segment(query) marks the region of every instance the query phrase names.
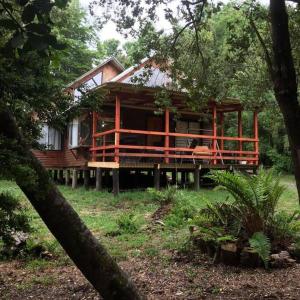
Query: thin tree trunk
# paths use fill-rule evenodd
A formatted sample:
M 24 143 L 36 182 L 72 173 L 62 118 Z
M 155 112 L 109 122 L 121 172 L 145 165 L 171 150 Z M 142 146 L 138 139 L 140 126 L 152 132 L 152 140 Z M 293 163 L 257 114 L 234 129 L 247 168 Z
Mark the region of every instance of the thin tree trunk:
M 98 241 L 82 221 L 78 215 L 50 180 L 47 172 L 31 152 L 29 147 L 24 140 L 17 127 L 14 119 L 10 113 L 2 110 L 0 113 L 0 135 L 12 141 L 16 141 L 16 146 L 9 150 L 15 151 L 21 162 L 24 166 L 29 167 L 28 171 L 28 177 L 32 178 L 29 173 L 33 171 L 35 180 L 26 180 L 26 174 L 20 177 L 16 176 L 17 183 L 49 229 L 62 246 L 66 252 L 83 274 L 100 294 L 105 299 L 142 299 L 136 288 L 123 271 L 119 268 L 117 264 L 102 245 Z
M 293 162 L 294 164 L 295 176 L 298 193 L 298 198 L 300 202 L 300 107 L 298 102 L 297 89 L 297 81 L 290 41 L 290 37 L 288 23 L 288 15 L 284 0 L 270 0 L 270 12 L 272 31 L 273 61 L 271 74 L 274 87 L 275 96 L 283 116 L 289 140 Z

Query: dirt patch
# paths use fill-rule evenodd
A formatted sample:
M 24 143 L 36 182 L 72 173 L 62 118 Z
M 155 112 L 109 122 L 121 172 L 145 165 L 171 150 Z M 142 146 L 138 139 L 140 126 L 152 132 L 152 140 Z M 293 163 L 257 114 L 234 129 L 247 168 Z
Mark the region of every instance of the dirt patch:
M 153 221 L 157 221 L 162 220 L 165 216 L 169 214 L 172 208 L 172 203 L 168 203 L 170 204 L 166 204 L 161 206 L 153 213 L 152 217 Z
M 153 258 L 134 258 L 120 263 L 124 270 L 128 272 L 141 291 L 150 299 L 300 299 L 300 265 L 285 269 L 267 271 L 263 269 L 244 269 L 212 264 L 209 260 L 203 257 L 191 262 L 173 259 L 163 260 L 157 257 Z M 33 270 L 24 268 L 22 263 L 15 261 L 0 264 L 0 299 L 101 299 L 75 267 L 71 266 L 50 267 Z

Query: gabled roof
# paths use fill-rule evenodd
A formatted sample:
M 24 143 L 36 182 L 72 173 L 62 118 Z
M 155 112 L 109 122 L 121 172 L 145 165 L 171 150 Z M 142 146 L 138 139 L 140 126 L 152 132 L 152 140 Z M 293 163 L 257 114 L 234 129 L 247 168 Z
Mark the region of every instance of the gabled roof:
M 92 69 L 82 75 L 74 80 L 74 81 L 70 83 L 65 87 L 67 88 L 71 87 L 78 82 L 81 82 L 84 78 L 89 76 L 90 74 L 94 73 L 99 69 L 106 65 L 107 64 L 111 63 L 121 72 L 125 71 L 123 66 L 119 61 L 118 59 L 112 56 L 108 58 L 103 61 L 98 65 Z
M 150 87 L 166 87 L 171 83 L 171 79 L 167 73 L 168 72 L 161 71 L 158 66 L 152 63 L 150 58 L 144 58 L 138 65 L 130 67 L 125 70 L 110 80 L 110 82 L 119 82 L 129 84 L 136 84 L 138 79 L 140 79 L 143 86 Z

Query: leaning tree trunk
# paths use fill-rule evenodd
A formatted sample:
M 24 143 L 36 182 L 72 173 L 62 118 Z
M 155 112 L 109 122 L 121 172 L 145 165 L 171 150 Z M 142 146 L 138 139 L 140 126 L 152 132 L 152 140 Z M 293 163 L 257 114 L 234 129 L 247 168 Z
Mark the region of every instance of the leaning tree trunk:
M 82 221 L 78 215 L 50 180 L 47 172 L 31 152 L 29 147 L 24 140 L 16 125 L 15 121 L 11 114 L 2 110 L 0 113 L 0 135 L 11 141 L 12 148 L 7 151 L 12 151 L 24 166 L 22 176 L 16 175 L 16 181 L 19 186 L 38 213 L 49 229 L 62 246 L 66 252 L 83 274 L 100 294 L 105 299 L 142 299 L 137 290 L 133 284 L 102 245 L 101 245 Z M 30 178 L 26 178 L 26 171 Z M 24 171 L 25 169 L 25 179 L 24 178 Z
M 272 31 L 273 62 L 272 67 L 272 77 L 275 95 L 281 111 L 283 115 L 291 149 L 292 159 L 294 164 L 295 176 L 298 193 L 298 198 L 300 202 L 300 107 L 298 102 L 297 89 L 297 81 L 291 47 L 288 23 L 288 15 L 284 0 L 270 0 L 270 12 Z

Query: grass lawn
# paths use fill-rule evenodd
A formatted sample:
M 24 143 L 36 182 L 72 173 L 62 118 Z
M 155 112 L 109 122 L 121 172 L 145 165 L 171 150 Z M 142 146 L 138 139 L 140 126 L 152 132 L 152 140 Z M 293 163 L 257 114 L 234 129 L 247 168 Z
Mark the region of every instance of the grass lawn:
M 110 193 L 90 191 L 80 188 L 73 190 L 69 187 L 59 186 L 60 190 L 88 226 L 125 270 L 129 273 L 140 289 L 152 299 L 203 299 L 207 296 L 212 299 L 246 299 L 251 293 L 254 299 L 261 299 L 261 295 L 267 296 L 271 299 L 297 299 L 295 298 L 286 298 L 286 294 L 297 297 L 300 286 L 298 280 L 300 273 L 300 264 L 292 268 L 269 272 L 263 269 L 245 270 L 219 265 L 213 265 L 208 258 L 199 256 L 199 261 L 194 261 L 189 257 L 187 261 L 183 259 L 177 260 L 177 250 L 183 248 L 189 236 L 188 224 L 172 226 L 172 219 L 164 218 L 165 226 L 154 225 L 152 216 L 159 206 L 153 199 L 152 195 L 148 192 L 139 191 L 122 193 L 118 198 L 114 198 Z M 6 191 L 21 197 L 24 204 L 28 209 L 34 231 L 31 235 L 33 244 L 42 244 L 54 255 L 54 259 L 33 259 L 6 261 L 0 263 L 0 298 L 5 299 L 99 299 L 97 294 L 82 276 L 69 260 L 18 187 L 13 182 L 5 181 L 0 181 L 0 193 Z M 199 192 L 184 190 L 180 191 L 182 198 L 193 205 L 198 209 L 206 205 L 206 201 L 224 200 L 228 195 L 222 190 L 202 188 Z M 287 186 L 278 208 L 291 212 L 298 208 L 297 195 L 294 179 L 292 175 L 284 175 L 281 180 Z M 122 233 L 118 235 L 110 234 L 118 229 L 118 220 L 123 214 L 133 213 L 139 231 L 132 233 Z
M 118 260 L 122 260 L 132 256 L 155 255 L 159 254 L 163 257 L 164 250 L 168 250 L 180 248 L 184 243 L 188 236 L 188 231 L 187 226 L 180 226 L 176 228 L 169 226 L 164 227 L 163 230 L 156 230 L 152 232 L 145 230 L 148 224 L 152 221 L 151 217 L 159 205 L 152 200 L 151 193 L 138 191 L 122 193 L 118 198 L 114 198 L 111 193 L 103 192 L 87 191 L 81 187 L 73 191 L 70 187 L 59 186 L 60 190 L 92 231 L 107 247 L 112 255 Z M 8 191 L 22 198 L 24 203 L 28 208 L 34 230 L 32 235 L 35 243 L 43 243 L 52 252 L 58 254 L 62 254 L 60 247 L 22 193 L 15 183 L 8 181 L 0 181 L 0 192 Z M 203 207 L 207 200 L 210 201 L 225 199 L 227 195 L 224 191 L 213 189 L 203 188 L 199 192 L 195 192 L 187 190 L 180 191 L 183 197 L 198 208 Z M 282 181 L 286 186 L 286 190 L 279 204 L 279 208 L 291 212 L 298 208 L 297 196 L 294 178 L 291 175 L 282 176 Z M 109 233 L 118 229 L 117 220 L 123 213 L 132 213 L 139 228 L 138 232 L 133 234 L 126 233 L 115 236 L 108 235 Z

